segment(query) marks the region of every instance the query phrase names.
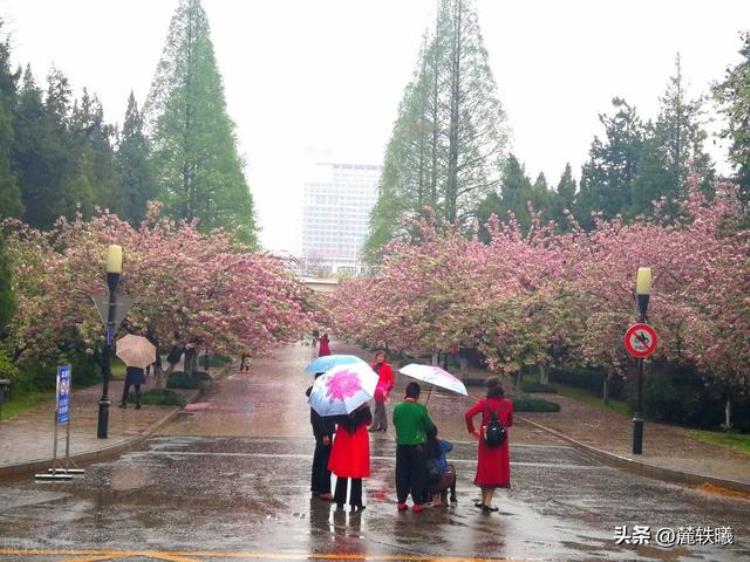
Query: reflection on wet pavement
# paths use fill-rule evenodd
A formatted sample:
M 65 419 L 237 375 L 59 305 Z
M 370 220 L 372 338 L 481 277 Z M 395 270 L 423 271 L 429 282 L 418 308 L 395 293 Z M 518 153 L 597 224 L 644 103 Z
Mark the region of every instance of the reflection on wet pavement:
M 614 526 L 641 524 L 655 527 L 692 525 L 733 526 L 740 545 L 691 547 L 690 552 L 706 560 L 732 560 L 749 553 L 746 540 L 750 510 L 747 502 L 701 495 L 697 492 L 624 473 L 589 461 L 574 449 L 561 446 L 516 446 L 512 448 L 514 488 L 498 493 L 499 514 L 483 515 L 473 507 L 474 444 L 458 443 L 452 457 L 459 474 L 457 506 L 430 509 L 421 514 L 396 514 L 393 476 L 395 447 L 389 440 L 376 440 L 373 445 L 373 475 L 365 481 L 368 508 L 362 514 L 336 510 L 331 504 L 309 498 L 308 478 L 311 438 L 237 438 L 163 437 L 150 440 L 142 450 L 130 452 L 116 461 L 90 466 L 85 477 L 72 482 L 39 484 L 26 481 L 5 484 L 0 512 L 0 546 L 6 548 L 100 549 L 230 553 L 276 553 L 297 556 L 305 553 L 447 557 L 512 557 L 526 559 L 651 559 L 668 557 L 669 551 L 624 549 L 614 543 Z

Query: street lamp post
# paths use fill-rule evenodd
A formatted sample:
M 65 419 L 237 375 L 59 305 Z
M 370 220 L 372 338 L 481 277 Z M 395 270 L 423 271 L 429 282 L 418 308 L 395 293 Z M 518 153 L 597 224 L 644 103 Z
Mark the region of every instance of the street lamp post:
M 102 393 L 99 403 L 97 438 L 107 438 L 110 401 L 108 395 L 108 387 L 110 375 L 110 357 L 114 335 L 117 301 L 117 287 L 122 269 L 122 247 L 117 245 L 109 245 L 106 264 L 107 280 L 109 291 L 107 323 L 105 330 L 105 345 L 103 350 L 102 363 L 103 382 Z
M 639 367 L 637 385 L 637 397 L 636 408 L 633 422 L 634 426 L 633 431 L 633 454 L 642 454 L 643 432 L 643 420 L 641 417 L 643 409 L 643 381 L 644 359 L 638 358 Z M 647 311 L 649 302 L 651 286 L 651 268 L 647 267 L 639 267 L 637 272 L 636 289 L 636 294 L 640 315 L 640 323 L 647 323 Z

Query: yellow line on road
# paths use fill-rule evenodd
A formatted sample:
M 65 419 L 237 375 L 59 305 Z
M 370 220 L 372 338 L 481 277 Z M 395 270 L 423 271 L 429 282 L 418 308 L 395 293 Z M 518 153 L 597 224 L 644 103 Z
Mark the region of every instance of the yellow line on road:
M 9 549 L 0 549 L 0 558 L 9 556 L 38 557 L 63 556 L 60 562 L 93 562 L 134 557 L 150 558 L 172 562 L 197 562 L 197 559 L 233 559 L 237 558 L 271 560 L 315 560 L 381 562 L 514 562 L 533 560 L 528 558 L 432 556 L 424 555 L 396 555 L 356 553 L 324 553 L 233 551 L 188 551 L 184 552 L 172 551 L 104 550 Z

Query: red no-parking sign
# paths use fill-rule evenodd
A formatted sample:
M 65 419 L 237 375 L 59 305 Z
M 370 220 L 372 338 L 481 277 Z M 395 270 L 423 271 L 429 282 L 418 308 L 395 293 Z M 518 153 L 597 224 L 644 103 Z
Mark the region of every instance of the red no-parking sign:
M 652 327 L 644 323 L 636 323 L 628 328 L 625 335 L 625 347 L 629 354 L 637 358 L 645 358 L 651 355 L 655 350 L 657 343 L 657 337 L 655 332 Z

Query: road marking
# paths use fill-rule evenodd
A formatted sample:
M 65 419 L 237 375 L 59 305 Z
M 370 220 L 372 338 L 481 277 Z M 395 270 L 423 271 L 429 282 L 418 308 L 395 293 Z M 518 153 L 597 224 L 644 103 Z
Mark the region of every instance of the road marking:
M 142 451 L 129 454 L 135 456 L 147 455 L 154 456 L 177 456 L 218 457 L 275 458 L 309 459 L 311 455 L 306 454 L 284 453 L 273 454 L 271 453 L 247 453 L 213 452 L 169 451 Z M 511 466 L 524 467 L 555 468 L 566 469 L 605 469 L 610 467 L 602 465 L 588 465 L 566 464 L 535 462 L 527 462 L 511 461 Z M 472 465 L 476 463 L 476 459 L 458 459 L 450 458 L 448 463 Z M 375 460 L 389 462 L 395 462 L 395 458 L 388 456 L 371 456 L 369 460 Z
M 67 550 L 45 549 L 0 549 L 0 557 L 40 557 L 63 556 L 62 562 L 90 562 L 122 559 L 132 557 L 148 558 L 173 562 L 198 562 L 198 559 L 234 559 L 238 558 L 270 560 L 315 560 L 385 562 L 506 562 L 538 560 L 541 559 L 502 557 L 471 557 L 416 555 L 385 555 L 358 553 L 324 553 L 233 551 L 190 551 L 182 552 L 176 551 L 140 550 Z

